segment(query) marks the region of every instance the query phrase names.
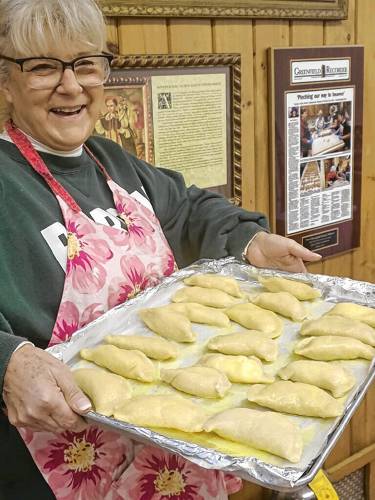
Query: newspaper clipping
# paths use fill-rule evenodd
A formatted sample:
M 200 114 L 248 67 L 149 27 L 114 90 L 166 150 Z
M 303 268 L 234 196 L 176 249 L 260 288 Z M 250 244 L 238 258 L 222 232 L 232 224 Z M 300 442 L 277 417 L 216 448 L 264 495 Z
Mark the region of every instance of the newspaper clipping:
M 320 47 L 270 48 L 272 150 L 271 154 L 272 168 L 272 221 L 277 233 L 288 237 L 327 258 L 357 248 L 360 243 L 362 144 L 363 118 L 363 84 L 364 50 L 363 46 L 324 46 Z
M 353 143 L 352 124 L 354 120 L 354 87 L 337 87 L 310 91 L 286 92 L 287 123 L 286 130 L 286 149 L 287 181 L 286 185 L 287 231 L 289 235 L 310 229 L 347 220 L 352 218 L 353 184 Z
M 202 188 L 225 185 L 227 181 L 227 114 L 226 91 L 226 75 L 222 73 L 178 75 L 152 76 L 155 165 L 170 168 L 183 174 L 185 181 L 187 185 L 195 184 Z

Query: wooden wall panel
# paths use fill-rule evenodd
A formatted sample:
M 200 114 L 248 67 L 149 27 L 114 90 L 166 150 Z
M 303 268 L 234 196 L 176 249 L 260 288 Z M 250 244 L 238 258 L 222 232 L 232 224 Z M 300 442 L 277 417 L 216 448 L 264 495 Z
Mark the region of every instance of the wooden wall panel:
M 168 53 L 167 21 L 163 19 L 154 19 L 120 18 L 118 32 L 120 54 L 147 54 Z
M 253 70 L 253 53 L 252 20 L 216 20 L 213 25 L 213 42 L 214 52 L 221 53 L 241 53 L 241 80 L 248 82 L 241 87 L 241 146 L 242 168 L 242 191 L 243 207 L 250 210 L 255 210 L 255 159 L 254 116 L 254 93 Z
M 241 491 L 235 494 L 229 496 L 229 500 L 263 500 L 264 496 L 266 490 L 258 485 L 243 481 L 243 487 Z
M 347 426 L 340 438 L 331 454 L 329 456 L 324 465 L 324 468 L 327 469 L 341 462 L 347 458 L 351 455 L 351 438 L 352 434 L 350 426 Z
M 324 45 L 342 45 L 351 44 L 355 43 L 356 12 L 356 0 L 348 0 L 348 19 L 340 21 L 328 21 L 324 23 Z
M 356 38 L 356 42 L 365 45 L 365 78 L 364 101 L 363 158 L 362 185 L 362 203 L 361 248 L 353 252 L 353 278 L 368 281 L 375 283 L 375 198 L 374 194 L 375 190 L 374 157 L 375 151 L 375 127 L 372 117 L 372 111 L 375 107 L 375 82 L 373 77 L 375 60 L 375 40 L 373 24 L 374 2 L 370 0 L 357 0 Z M 356 413 L 351 423 L 352 437 L 352 453 L 361 449 L 365 446 L 375 442 L 375 389 L 374 384 L 369 391 L 364 402 Z M 374 477 L 369 484 L 374 485 Z M 372 475 L 375 469 L 372 465 Z
M 188 52 L 193 53 L 209 53 L 213 51 L 212 42 L 212 29 L 210 20 L 199 20 L 171 19 L 169 26 L 170 53 L 184 53 Z
M 348 19 L 341 22 L 328 22 L 324 23 L 324 45 L 343 45 L 353 43 L 355 39 L 355 29 L 356 17 L 355 0 L 349 0 L 348 15 Z M 332 258 L 326 259 L 323 265 L 323 274 L 335 276 L 344 276 L 348 277 L 352 276 L 352 252 L 345 253 L 346 254 Z
M 270 215 L 270 176 L 269 149 L 271 145 L 271 141 L 269 137 L 268 102 L 268 48 L 272 46 L 277 47 L 289 46 L 289 25 L 288 21 L 261 21 L 255 20 L 253 30 L 254 50 L 254 104 L 255 108 L 254 119 L 255 149 L 255 181 L 256 191 L 255 195 L 256 205 L 256 209 Z
M 106 20 L 107 30 L 107 42 L 111 51 L 115 53 L 118 52 L 118 18 L 113 17 L 115 18 L 109 18 Z
M 374 76 L 375 58 L 374 10 L 374 0 L 357 0 L 357 19 L 356 42 L 365 45 L 365 79 L 364 100 L 363 153 L 362 188 L 362 204 L 361 213 L 362 217 L 361 232 L 361 248 L 354 252 L 354 263 L 353 276 L 358 279 L 375 282 L 375 188 L 375 172 L 374 168 L 375 148 L 375 124 L 373 118 L 375 106 L 375 80 Z
M 324 29 L 323 22 L 319 21 L 292 21 L 290 29 L 290 46 L 299 47 L 305 47 L 318 46 L 323 44 L 324 38 Z

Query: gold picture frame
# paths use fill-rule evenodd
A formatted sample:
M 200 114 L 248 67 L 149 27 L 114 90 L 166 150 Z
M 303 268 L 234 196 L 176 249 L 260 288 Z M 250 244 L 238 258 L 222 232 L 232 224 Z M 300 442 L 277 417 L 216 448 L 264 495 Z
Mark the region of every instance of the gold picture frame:
M 140 159 L 181 173 L 188 185 L 193 184 L 216 192 L 228 198 L 236 205 L 241 205 L 242 200 L 241 169 L 241 73 L 240 66 L 241 58 L 239 54 L 190 54 L 168 55 L 158 54 L 154 55 L 141 55 L 117 56 L 113 62 L 110 77 L 105 86 L 105 94 L 100 117 L 95 126 L 95 133 L 113 140 Z
M 107 16 L 189 17 L 202 17 L 267 18 L 331 20 L 348 19 L 348 0 L 277 0 L 240 0 L 236 1 L 230 0 L 99 0 L 103 13 Z

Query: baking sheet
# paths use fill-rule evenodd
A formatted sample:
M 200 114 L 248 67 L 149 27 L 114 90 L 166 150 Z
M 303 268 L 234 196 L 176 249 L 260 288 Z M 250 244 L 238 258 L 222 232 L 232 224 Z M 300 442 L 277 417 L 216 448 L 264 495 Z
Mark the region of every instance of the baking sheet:
M 211 433 L 187 434 L 172 430 L 151 430 L 131 425 L 91 412 L 86 416 L 90 419 L 129 433 L 136 439 L 150 441 L 172 452 L 176 452 L 201 466 L 234 472 L 243 478 L 273 489 L 286 490 L 303 485 L 310 481 L 320 467 L 364 395 L 375 374 L 374 361 L 340 361 L 355 377 L 358 383 L 344 399 L 346 408 L 344 415 L 336 419 L 324 419 L 290 416 L 302 429 L 305 444 L 301 462 L 294 464 L 270 454 L 222 439 Z M 70 342 L 51 347 L 47 350 L 72 367 L 89 366 L 88 362 L 80 360 L 78 353 L 83 348 L 100 344 L 106 335 L 133 334 L 154 335 L 139 321 L 137 313 L 139 309 L 167 304 L 175 291 L 183 286 L 182 279 L 196 272 L 212 272 L 233 276 L 238 279 L 242 290 L 251 294 L 263 290 L 256 277 L 258 273 L 264 276 L 278 275 L 311 282 L 322 291 L 323 299 L 311 303 L 305 302 L 309 318 L 316 318 L 328 311 L 337 301 L 350 301 L 371 306 L 375 306 L 375 286 L 368 283 L 355 281 L 347 278 L 336 278 L 318 275 L 291 274 L 270 270 L 261 270 L 236 261 L 232 257 L 218 261 L 204 260 L 177 272 L 157 286 L 118 306 L 74 334 Z M 210 336 L 244 330 L 233 322 L 233 327 L 228 329 L 192 324 L 198 339 L 194 345 L 183 344 L 179 360 L 155 363 L 162 368 L 193 365 L 205 351 L 205 343 Z M 293 359 L 301 358 L 292 354 L 294 344 L 297 340 L 300 323 L 294 323 L 283 318 L 285 326 L 283 335 L 279 338 L 279 356 L 275 363 L 263 363 L 265 373 L 272 375 Z M 267 410 L 246 401 L 247 384 L 233 384 L 230 393 L 221 400 L 206 400 L 183 394 L 184 396 L 198 401 L 212 414 L 234 406 L 256 408 L 261 411 Z M 148 384 L 131 381 L 134 394 L 163 393 L 179 392 L 164 383 Z

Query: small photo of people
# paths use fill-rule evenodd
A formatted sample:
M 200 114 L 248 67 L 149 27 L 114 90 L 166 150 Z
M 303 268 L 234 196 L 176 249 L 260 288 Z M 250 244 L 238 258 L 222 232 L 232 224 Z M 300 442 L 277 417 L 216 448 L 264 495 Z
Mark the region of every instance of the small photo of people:
M 327 154 L 351 149 L 351 102 L 342 102 L 326 104 L 305 106 L 300 108 L 300 153 L 302 158 Z
M 328 158 L 321 161 L 324 166 L 324 176 L 325 180 L 324 187 L 326 189 L 330 189 L 339 187 L 350 184 L 351 180 L 351 155 L 341 156 L 332 158 Z
M 299 108 L 295 106 L 288 108 L 288 114 L 289 118 L 298 118 L 299 116 Z
M 319 191 L 324 189 L 325 183 L 324 171 L 321 167 L 321 161 L 311 161 L 300 164 L 300 192 L 302 197 L 305 194 L 310 194 L 314 191 Z

